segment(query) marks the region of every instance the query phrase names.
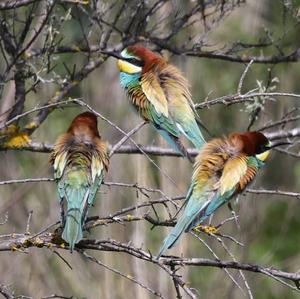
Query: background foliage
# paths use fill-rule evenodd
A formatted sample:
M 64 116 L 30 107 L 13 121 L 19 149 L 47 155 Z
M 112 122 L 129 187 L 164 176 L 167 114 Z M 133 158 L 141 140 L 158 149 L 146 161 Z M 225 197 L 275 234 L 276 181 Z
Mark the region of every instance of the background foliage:
M 190 181 L 192 166 L 188 161 L 178 157 L 162 155 L 168 146 L 148 125 L 143 126 L 132 138 L 148 152 L 161 171 L 145 155 L 129 153 L 138 150 L 130 140 L 117 150 L 111 158 L 109 173 L 89 216 L 96 216 L 88 222 L 87 242 L 81 244 L 79 251 L 71 254 L 49 235 L 57 229 L 59 216 L 56 187 L 52 180 L 19 183 L 6 181 L 28 178 L 52 178 L 53 174 L 49 164 L 49 152 L 58 135 L 64 132 L 75 115 L 87 109 L 75 102 L 58 105 L 62 101 L 79 98 L 127 133 L 142 121 L 129 104 L 119 84 L 119 75 L 114 58 L 109 57 L 109 51 L 122 49 L 129 44 L 139 42 L 160 53 L 181 69 L 190 82 L 193 98 L 202 120 L 213 136 L 249 129 L 262 130 L 271 138 L 286 138 L 294 144 L 284 152 L 275 151 L 251 188 L 253 193 L 245 193 L 233 207 L 239 217 L 238 225 L 232 220 L 220 227 L 220 234 L 234 237 L 235 241 L 225 238 L 200 234 L 201 240 L 186 234 L 178 246 L 170 251 L 171 255 L 248 263 L 277 269 L 296 274 L 300 266 L 299 203 L 300 172 L 299 151 L 299 105 L 300 95 L 299 78 L 300 70 L 299 19 L 300 1 L 274 0 L 250 1 L 175 1 L 171 0 L 127 1 L 20 0 L 0 2 L 0 110 L 1 184 L 0 221 L 0 293 L 6 298 L 19 298 L 18 294 L 35 298 L 149 298 L 187 298 L 191 297 L 212 298 L 296 298 L 299 294 L 297 287 L 300 277 L 295 274 L 295 279 L 283 280 L 292 287 L 282 284 L 271 277 L 251 271 L 223 270 L 217 267 L 193 266 L 176 266 L 178 277 L 173 273 L 174 265 L 166 260 L 165 269 L 132 251 L 132 247 L 155 255 L 169 229 L 166 222 L 177 210 L 167 198 L 173 198 L 181 204 Z M 99 117 L 99 129 L 103 138 L 113 146 L 123 137 L 122 133 Z M 215 225 L 232 216 L 228 208 L 223 206 L 210 221 Z M 39 233 L 39 239 L 29 244 L 25 239 Z M 142 207 L 138 205 L 162 199 L 165 204 L 152 203 Z M 106 245 L 93 247 L 96 239 Z M 17 117 L 23 113 L 32 109 L 37 111 Z M 272 190 L 273 194 L 262 194 L 267 190 Z M 286 190 L 285 196 L 277 190 Z M 132 210 L 121 210 L 133 206 Z M 39 109 L 50 104 L 54 106 Z

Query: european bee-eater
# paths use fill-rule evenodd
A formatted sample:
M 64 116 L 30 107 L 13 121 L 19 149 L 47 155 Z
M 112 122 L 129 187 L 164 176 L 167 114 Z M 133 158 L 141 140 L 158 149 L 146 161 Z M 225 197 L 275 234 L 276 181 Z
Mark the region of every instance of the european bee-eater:
M 153 125 L 167 142 L 177 151 L 183 155 L 189 157 L 179 138 L 182 132 L 193 144 L 196 148 L 200 149 L 205 142 L 204 138 L 197 124 L 196 118 L 197 116 L 189 90 L 187 81 L 178 69 L 174 66 L 168 63 L 165 59 L 146 48 L 140 45 L 126 47 L 119 55 L 112 55 L 118 58 L 118 65 L 120 72 L 120 81 L 121 85 L 125 90 L 132 104 L 143 118 L 153 124 Z
M 164 254 L 166 250 L 171 248 L 181 236 L 183 232 L 188 232 L 195 228 L 220 207 L 229 201 L 230 199 L 244 191 L 246 187 L 254 178 L 260 168 L 264 165 L 266 160 L 270 153 L 271 148 L 288 143 L 279 142 L 272 144 L 261 132 L 246 132 L 244 133 L 232 133 L 227 137 L 214 139 L 203 146 L 198 155 L 195 162 L 191 185 L 187 194 L 183 212 L 177 223 L 170 233 L 165 239 L 157 258 Z
M 83 227 L 87 214 L 88 208 L 92 205 L 98 190 L 104 178 L 104 170 L 107 170 L 109 163 L 106 143 L 102 141 L 97 128 L 97 117 L 92 113 L 88 112 L 84 112 L 75 117 L 66 133 L 61 135 L 55 144 L 51 159 L 54 169 L 54 176 L 57 182 L 59 199 L 61 207 L 63 230 L 62 238 L 69 244 L 72 253 L 74 246 L 83 238 Z M 64 210 L 65 205 L 66 216 Z

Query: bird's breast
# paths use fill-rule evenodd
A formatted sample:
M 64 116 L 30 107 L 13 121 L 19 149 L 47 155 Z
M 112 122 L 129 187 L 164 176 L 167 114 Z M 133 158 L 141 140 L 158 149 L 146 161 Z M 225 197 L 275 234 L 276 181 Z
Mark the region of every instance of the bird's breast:
M 150 120 L 149 111 L 149 107 L 150 103 L 142 89 L 139 83 L 133 81 L 129 83 L 128 83 L 125 88 L 127 95 L 131 103 L 139 114 L 146 120 Z
M 120 83 L 123 89 L 127 89 L 131 86 L 137 84 L 139 84 L 139 80 L 141 76 L 141 74 L 139 73 L 131 74 L 123 72 L 120 72 Z

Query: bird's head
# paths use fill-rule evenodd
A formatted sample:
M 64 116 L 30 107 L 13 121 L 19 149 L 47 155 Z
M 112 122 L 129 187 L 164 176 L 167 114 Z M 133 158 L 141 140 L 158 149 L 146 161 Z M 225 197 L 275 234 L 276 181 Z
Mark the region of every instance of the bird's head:
M 67 132 L 78 138 L 82 139 L 83 141 L 88 139 L 92 139 L 95 137 L 100 137 L 97 127 L 97 119 L 96 115 L 90 112 L 85 112 L 76 116 L 73 120 Z
M 269 156 L 272 148 L 283 145 L 291 144 L 288 142 L 283 142 L 281 141 L 277 142 L 273 142 L 269 141 L 267 137 L 262 133 L 261 132 L 253 131 L 254 132 L 250 132 L 240 133 L 239 135 L 242 141 L 243 145 L 243 152 L 244 152 L 248 155 L 254 156 L 261 161 L 265 161 Z
M 156 62 L 162 60 L 163 58 L 141 45 L 133 45 L 126 48 L 118 54 L 113 54 L 111 55 L 119 59 L 117 63 L 120 71 L 129 74 L 135 74 L 145 72 L 151 68 Z

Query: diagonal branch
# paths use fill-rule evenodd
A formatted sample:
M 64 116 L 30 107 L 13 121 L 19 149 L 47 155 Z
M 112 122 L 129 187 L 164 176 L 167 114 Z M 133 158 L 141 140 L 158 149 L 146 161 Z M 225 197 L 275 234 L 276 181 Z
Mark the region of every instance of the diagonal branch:
M 58 91 L 55 94 L 48 102 L 46 105 L 50 104 L 54 104 L 60 102 L 69 92 L 72 89 L 76 86 L 84 79 L 93 71 L 101 65 L 107 59 L 101 56 L 97 59 L 92 61 L 90 61 L 74 76 L 74 80 L 69 82 Z M 29 135 L 31 135 L 43 122 L 47 117 L 54 109 L 55 108 L 48 108 L 40 111 L 36 117 L 26 125 L 24 130 Z
M 8 289 L 7 286 L 0 284 L 0 294 L 6 299 L 13 299 L 15 298 Z

